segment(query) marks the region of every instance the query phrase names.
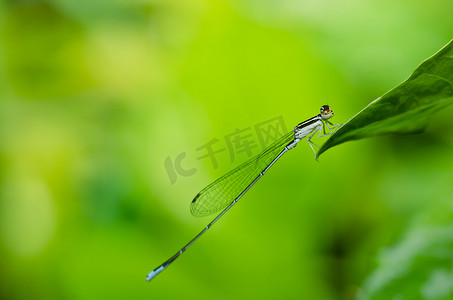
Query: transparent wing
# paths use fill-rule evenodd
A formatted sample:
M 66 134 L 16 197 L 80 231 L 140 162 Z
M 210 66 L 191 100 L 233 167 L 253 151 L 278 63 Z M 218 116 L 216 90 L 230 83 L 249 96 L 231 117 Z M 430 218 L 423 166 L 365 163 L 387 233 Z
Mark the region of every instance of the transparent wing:
M 190 209 L 193 216 L 208 216 L 225 208 L 235 200 L 245 189 L 272 161 L 285 147 L 293 138 L 294 132 L 291 131 L 280 138 L 266 148 L 263 152 L 234 169 L 207 186 L 198 193 L 192 201 Z

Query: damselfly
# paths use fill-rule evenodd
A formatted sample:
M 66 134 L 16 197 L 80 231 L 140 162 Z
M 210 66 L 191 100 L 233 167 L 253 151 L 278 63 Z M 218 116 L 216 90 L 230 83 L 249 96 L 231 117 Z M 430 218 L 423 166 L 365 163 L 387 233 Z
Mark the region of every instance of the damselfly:
M 174 255 L 147 275 L 146 280 L 149 281 L 165 269 L 202 235 L 223 215 L 257 182 L 278 159 L 285 153 L 296 146 L 304 137 L 308 136 L 307 141 L 309 145 L 314 152 L 316 158 L 316 152 L 312 145 L 319 147 L 310 140 L 318 132 L 319 137 L 330 135 L 335 132 L 326 133 L 325 126 L 331 130 L 343 124 L 333 124 L 328 120 L 335 115 L 328 105 L 321 106 L 319 114 L 297 125 L 294 130 L 286 134 L 265 149 L 262 153 L 239 166 L 218 179 L 200 191 L 192 201 L 190 209 L 193 216 L 208 216 L 221 210 L 220 214 L 187 244 Z

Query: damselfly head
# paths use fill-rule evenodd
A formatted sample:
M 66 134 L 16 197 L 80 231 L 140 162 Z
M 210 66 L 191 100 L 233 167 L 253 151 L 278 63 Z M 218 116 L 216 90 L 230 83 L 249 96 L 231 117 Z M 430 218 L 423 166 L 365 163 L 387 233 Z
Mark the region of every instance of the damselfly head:
M 332 109 L 327 105 L 323 105 L 320 110 L 321 114 L 321 118 L 325 120 L 330 118 L 334 116 L 334 113 Z

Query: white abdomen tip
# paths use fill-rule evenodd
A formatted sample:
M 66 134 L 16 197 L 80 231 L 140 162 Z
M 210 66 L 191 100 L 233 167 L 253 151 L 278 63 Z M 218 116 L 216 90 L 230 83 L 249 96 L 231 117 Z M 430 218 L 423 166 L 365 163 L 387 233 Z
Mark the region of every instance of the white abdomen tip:
M 156 269 L 152 271 L 147 275 L 146 280 L 146 281 L 150 281 L 161 272 L 164 268 L 165 267 L 161 266 Z

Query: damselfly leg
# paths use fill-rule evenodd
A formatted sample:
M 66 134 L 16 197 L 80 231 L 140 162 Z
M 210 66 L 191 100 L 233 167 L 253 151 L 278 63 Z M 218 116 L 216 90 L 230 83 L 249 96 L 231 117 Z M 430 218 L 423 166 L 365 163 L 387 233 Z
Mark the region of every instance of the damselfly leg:
M 343 123 L 338 124 L 334 124 L 327 120 L 325 121 L 328 128 L 330 130 L 336 129 L 338 127 L 343 125 Z M 333 126 L 331 128 L 329 125 L 329 124 Z

